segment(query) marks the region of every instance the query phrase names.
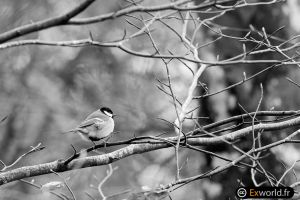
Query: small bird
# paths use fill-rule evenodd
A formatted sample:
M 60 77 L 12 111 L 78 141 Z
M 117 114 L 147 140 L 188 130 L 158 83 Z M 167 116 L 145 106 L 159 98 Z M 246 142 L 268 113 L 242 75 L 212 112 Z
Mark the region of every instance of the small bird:
M 102 107 L 94 112 L 87 116 L 85 120 L 76 128 L 66 132 L 67 133 L 71 132 L 76 133 L 78 133 L 84 140 L 89 141 L 98 141 L 102 139 L 108 138 L 113 131 L 114 129 L 114 116 L 113 112 L 110 108 L 106 107 Z

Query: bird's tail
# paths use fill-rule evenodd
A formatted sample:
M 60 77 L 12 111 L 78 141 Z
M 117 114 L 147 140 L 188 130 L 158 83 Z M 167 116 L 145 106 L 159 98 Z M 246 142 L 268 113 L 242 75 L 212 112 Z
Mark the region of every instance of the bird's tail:
M 73 129 L 66 131 L 60 133 L 62 134 L 75 133 L 79 130 L 76 129 Z

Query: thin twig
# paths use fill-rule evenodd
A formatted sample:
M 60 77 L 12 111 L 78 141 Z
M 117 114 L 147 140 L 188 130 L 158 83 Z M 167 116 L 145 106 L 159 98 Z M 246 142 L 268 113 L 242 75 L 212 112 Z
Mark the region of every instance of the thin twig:
M 108 166 L 109 168 L 106 173 L 107 173 L 106 175 L 99 184 L 98 187 L 98 191 L 102 199 L 102 200 L 106 200 L 107 198 L 104 194 L 102 190 L 102 187 L 105 182 L 111 177 L 115 169 L 116 171 L 116 168 L 114 168 L 113 169 L 112 164 L 109 164 Z
M 0 172 L 2 172 L 12 167 L 18 163 L 21 159 L 30 154 L 34 152 L 40 151 L 44 149 L 45 147 L 40 145 L 42 145 L 40 142 L 39 144 L 35 146 L 31 146 L 31 150 L 30 150 L 27 152 L 18 157 L 12 164 L 8 165 L 7 165 L 2 161 L 0 159 L 1 164 L 5 166 L 0 170 Z
M 76 198 L 73 192 L 67 182 L 65 178 L 63 177 L 58 173 L 52 170 L 51 171 L 51 172 L 60 177 L 64 182 L 64 183 L 66 186 L 68 190 L 72 196 L 73 199 L 76 200 Z

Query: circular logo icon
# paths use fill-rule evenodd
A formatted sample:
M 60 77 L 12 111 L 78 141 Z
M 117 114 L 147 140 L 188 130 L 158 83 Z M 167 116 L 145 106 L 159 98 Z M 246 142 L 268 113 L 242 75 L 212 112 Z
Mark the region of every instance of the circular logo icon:
M 247 192 L 245 188 L 238 188 L 236 193 L 239 198 L 244 198 L 247 194 Z

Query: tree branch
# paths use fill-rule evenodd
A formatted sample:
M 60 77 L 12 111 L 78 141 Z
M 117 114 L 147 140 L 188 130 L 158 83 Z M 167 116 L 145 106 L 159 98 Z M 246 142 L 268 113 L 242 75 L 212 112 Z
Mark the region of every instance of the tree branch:
M 66 25 L 69 20 L 73 17 L 77 15 L 87 8 L 90 4 L 91 4 L 96 0 L 87 0 L 82 3 L 68 12 L 62 15 L 57 17 L 51 18 L 34 23 L 25 25 L 0 34 L 0 44 L 15 38 L 40 30 L 46 29 L 55 26 Z
M 68 24 L 73 25 L 78 25 L 95 23 L 104 21 L 109 19 L 113 19 L 129 14 L 139 12 L 154 12 L 168 10 L 184 11 L 195 10 L 206 9 L 214 6 L 218 4 L 223 4 L 237 1 L 235 0 L 227 0 L 215 1 L 206 3 L 202 3 L 198 5 L 194 6 L 180 6 L 191 2 L 193 2 L 190 0 L 183 0 L 179 1 L 176 1 L 172 3 L 168 3 L 163 5 L 149 6 L 148 7 L 140 5 L 135 6 L 119 10 L 120 11 L 105 14 L 93 17 L 78 19 L 73 19 L 68 22 Z
M 120 149 L 113 152 L 102 155 L 92 156 L 81 158 L 74 160 L 67 165 L 64 165 L 64 161 L 59 160 L 47 163 L 30 166 L 21 167 L 10 171 L 4 172 L 0 174 L 0 185 L 24 178 L 29 177 L 52 173 L 52 171 L 59 172 L 69 171 L 74 169 L 105 165 L 109 164 L 132 155 L 139 154 L 169 147 L 173 146 L 169 143 L 163 142 L 158 142 L 154 144 L 132 144 L 126 147 Z M 264 132 L 269 131 L 276 130 L 280 130 L 285 128 L 299 126 L 300 124 L 300 117 L 296 117 L 282 122 L 256 124 L 256 125 L 247 127 L 230 133 L 225 135 L 214 137 L 188 138 L 187 143 L 191 145 L 200 146 L 215 145 L 221 143 L 225 140 L 232 142 L 251 133 L 252 133 L 252 129 L 256 131 L 259 130 L 264 129 Z M 177 135 L 176 137 L 169 137 L 163 139 L 176 143 L 177 139 Z

